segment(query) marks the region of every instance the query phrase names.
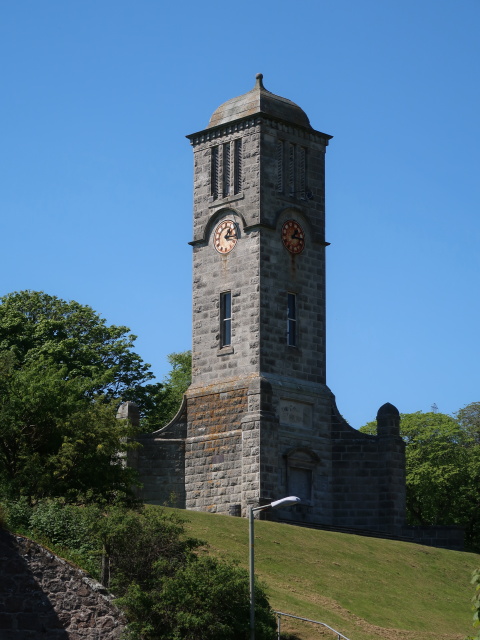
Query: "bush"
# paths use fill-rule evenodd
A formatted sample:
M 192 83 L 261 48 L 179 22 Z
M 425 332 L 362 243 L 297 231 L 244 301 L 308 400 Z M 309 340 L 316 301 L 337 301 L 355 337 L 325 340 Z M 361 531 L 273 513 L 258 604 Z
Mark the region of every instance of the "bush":
M 98 548 L 98 544 L 92 536 L 92 530 L 95 522 L 101 514 L 99 507 L 95 505 L 81 506 L 66 504 L 59 500 L 46 500 L 41 502 L 33 509 L 29 522 L 29 526 L 34 535 L 43 539 L 47 539 L 54 545 L 79 551 Z
M 36 506 L 31 506 L 26 498 L 22 498 L 18 501 L 6 502 L 2 505 L 6 515 L 5 522 L 8 529 L 32 537 L 38 541 L 54 548 L 55 552 L 67 557 L 75 563 L 80 565 L 97 578 L 100 578 L 101 556 L 101 545 L 94 533 L 95 525 L 101 515 L 101 511 L 98 505 L 81 506 L 66 504 L 60 499 L 44 500 L 39 502 Z
M 98 520 L 95 527 L 96 534 L 105 553 L 108 566 L 106 584 L 114 589 L 116 594 L 124 594 L 130 584 L 134 582 L 143 588 L 150 589 L 153 580 L 152 569 L 155 565 L 164 576 L 172 576 L 178 568 L 186 563 L 193 549 L 202 543 L 198 540 L 184 537 L 183 520 L 174 513 L 170 514 L 158 507 L 145 507 L 138 511 L 128 510 L 118 507 L 109 509 L 103 518 Z
M 247 640 L 249 636 L 249 587 L 248 572 L 234 565 L 208 556 L 192 557 L 167 581 L 158 567 L 154 567 L 156 582 L 154 588 L 147 592 L 137 584 L 131 585 L 126 594 L 119 602 L 133 622 L 130 626 L 131 638 L 146 640 Z M 257 640 L 272 640 L 275 636 L 276 620 L 262 587 L 257 584 L 255 588 L 255 623 Z
M 473 572 L 471 583 L 475 585 L 475 593 L 472 599 L 474 615 L 473 618 L 475 627 L 480 627 L 480 569 L 478 569 Z M 477 635 L 473 636 L 469 636 L 466 640 L 480 640 L 480 630 Z
M 7 502 L 3 502 L 2 505 L 5 515 L 5 523 L 8 528 L 16 532 L 26 532 L 29 530 L 30 522 L 30 518 L 32 514 L 32 508 L 27 498 L 23 497 L 16 501 Z
M 98 522 L 99 531 L 108 559 L 111 586 L 116 594 L 121 596 L 117 602 L 129 619 L 129 637 L 134 640 L 247 640 L 249 636 L 249 583 L 247 571 L 207 556 L 198 556 L 195 552 L 202 543 L 198 540 L 184 537 L 183 519 L 158 507 L 147 507 L 139 513 L 111 508 L 107 517 Z M 275 634 L 275 618 L 262 587 L 256 585 L 256 640 L 271 640 Z

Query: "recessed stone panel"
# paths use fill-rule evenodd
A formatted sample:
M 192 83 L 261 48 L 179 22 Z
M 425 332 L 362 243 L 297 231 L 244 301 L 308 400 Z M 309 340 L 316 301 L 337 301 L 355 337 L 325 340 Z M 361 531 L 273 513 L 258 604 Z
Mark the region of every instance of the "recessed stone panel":
M 279 417 L 281 425 L 288 425 L 302 427 L 312 427 L 313 423 L 313 405 L 311 404 L 295 400 L 285 398 L 281 398 L 279 404 Z

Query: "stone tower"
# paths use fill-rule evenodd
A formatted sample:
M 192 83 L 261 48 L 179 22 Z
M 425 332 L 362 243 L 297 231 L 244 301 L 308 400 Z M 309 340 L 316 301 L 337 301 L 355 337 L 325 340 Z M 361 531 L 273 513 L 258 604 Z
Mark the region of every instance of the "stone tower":
M 142 438 L 143 448 L 137 456 L 146 501 L 162 503 L 173 490 L 178 505 L 191 509 L 245 515 L 249 503 L 261 504 L 292 494 L 302 498 L 302 504 L 276 514 L 282 519 L 398 532 L 403 525 L 405 495 L 403 442 L 399 436 L 398 417 L 390 421 L 391 405 L 381 415 L 384 426 L 377 436 L 364 435 L 349 426 L 338 413 L 333 395 L 326 385 L 325 355 L 325 152 L 331 136 L 314 129 L 300 106 L 265 89 L 260 73 L 252 90 L 223 104 L 214 112 L 206 129 L 188 136 L 194 152 L 193 296 L 193 380 L 177 417 L 163 429 Z
M 186 508 L 244 512 L 248 503 L 268 501 L 294 493 L 303 499 L 305 508 L 314 509 L 318 516 L 330 519 L 330 501 L 325 499 L 331 459 L 329 432 L 332 396 L 325 384 L 325 206 L 324 157 L 330 136 L 313 129 L 304 111 L 295 104 L 266 90 L 259 73 L 253 90 L 222 105 L 214 112 L 206 129 L 189 137 L 194 151 L 193 326 L 193 379 L 187 395 L 188 421 L 186 452 Z

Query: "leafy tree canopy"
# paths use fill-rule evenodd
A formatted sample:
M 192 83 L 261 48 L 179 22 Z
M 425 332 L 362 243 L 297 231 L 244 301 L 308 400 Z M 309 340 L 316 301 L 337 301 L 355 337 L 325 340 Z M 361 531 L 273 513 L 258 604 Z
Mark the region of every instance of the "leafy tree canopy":
M 19 291 L 0 298 L 0 354 L 9 352 L 14 357 L 18 368 L 28 367 L 39 360 L 47 361 L 59 367 L 65 380 L 74 379 L 84 381 L 84 392 L 91 396 L 101 394 L 107 399 L 116 398 L 136 401 L 142 408 L 148 400 L 148 396 L 157 393 L 161 385 L 144 385 L 154 377 L 149 364 L 143 362 L 140 356 L 132 350 L 136 336 L 125 326 L 108 325 L 92 308 L 74 301 L 66 301 L 42 292 L 30 291 Z
M 23 495 L 32 501 L 47 496 L 107 498 L 127 493 L 134 473 L 122 465 L 120 456 L 130 445 L 126 437 L 135 435 L 127 421 L 116 420 L 116 409 L 120 400 L 135 400 L 143 410 L 153 407 L 161 384 L 146 384 L 153 376 L 148 365 L 132 349 L 135 338 L 125 326 L 110 326 L 88 306 L 72 301 L 68 302 L 41 292 L 21 291 L 0 298 L 0 491 L 15 496 Z
M 480 402 L 473 402 L 456 412 L 455 417 L 466 437 L 473 443 L 480 446 Z
M 191 382 L 191 376 L 192 360 L 191 351 L 186 351 L 168 354 L 168 360 L 171 366 L 171 370 L 164 380 L 162 388 L 157 393 L 155 407 L 151 410 L 147 419 L 143 423 L 151 430 L 155 430 L 164 426 L 170 422 L 176 414 L 180 408 L 184 394 L 188 388 Z
M 139 514 L 116 509 L 100 522 L 99 530 L 106 544 L 111 570 L 111 585 L 121 597 L 118 602 L 130 620 L 131 639 L 146 640 L 246 640 L 249 636 L 249 584 L 248 573 L 235 565 L 198 553 L 200 541 L 182 536 L 183 530 L 182 522 L 174 513 L 169 515 L 157 507 L 143 509 Z M 262 585 L 255 584 L 256 636 L 258 640 L 272 640 L 275 636 L 275 619 Z
M 83 379 L 69 378 L 64 369 L 42 358 L 19 367 L 18 362 L 11 353 L 0 353 L 0 493 L 13 497 L 25 496 L 31 501 L 47 496 L 64 496 L 68 499 L 104 499 L 109 501 L 129 494 L 135 473 L 121 464 L 120 454 L 133 445 L 128 439 L 136 434 L 128 421 L 116 419 L 117 402 L 98 396 L 91 398 L 85 395 L 85 385 Z

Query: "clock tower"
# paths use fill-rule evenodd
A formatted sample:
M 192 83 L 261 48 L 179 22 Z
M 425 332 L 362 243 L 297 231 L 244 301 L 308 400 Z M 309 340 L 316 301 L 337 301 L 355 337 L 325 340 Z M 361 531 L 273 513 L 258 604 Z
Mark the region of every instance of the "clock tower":
M 213 114 L 206 129 L 188 136 L 194 151 L 193 288 L 192 382 L 176 417 L 165 427 L 139 438 L 141 447 L 129 454 L 128 462 L 137 468 L 143 486 L 139 495 L 145 502 L 164 504 L 174 496 L 176 507 L 246 516 L 249 504 L 264 504 L 291 494 L 301 498 L 301 504 L 273 512 L 280 519 L 332 527 L 344 527 L 400 534 L 405 526 L 405 446 L 399 434 L 399 411 L 387 402 L 377 412 L 377 436 L 362 434 L 348 425 L 337 410 L 333 394 L 326 385 L 325 358 L 325 192 L 324 169 L 325 152 L 331 136 L 314 129 L 304 111 L 294 103 L 264 88 L 262 74 L 257 75 L 254 89 L 221 105 Z M 126 405 L 118 416 L 132 419 Z
M 257 75 L 254 89 L 221 105 L 213 114 L 206 129 L 188 136 L 194 151 L 193 297 L 192 383 L 186 395 L 185 488 L 186 508 L 244 514 L 248 504 L 267 502 L 292 493 L 302 498 L 302 505 L 279 515 L 309 521 L 331 521 L 330 480 L 331 476 L 333 395 L 326 385 L 325 358 L 325 215 L 324 158 L 330 136 L 312 128 L 305 112 L 294 103 L 264 88 L 262 74 Z

